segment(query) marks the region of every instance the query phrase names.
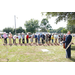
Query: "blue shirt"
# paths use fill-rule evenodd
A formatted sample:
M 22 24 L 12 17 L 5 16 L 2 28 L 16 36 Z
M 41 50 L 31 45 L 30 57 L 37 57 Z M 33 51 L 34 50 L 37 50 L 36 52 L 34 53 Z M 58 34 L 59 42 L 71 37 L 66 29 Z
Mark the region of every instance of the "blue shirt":
M 35 38 L 37 38 L 37 35 L 35 35 Z
M 24 35 L 22 35 L 22 38 L 24 38 Z
M 18 39 L 21 39 L 21 36 L 19 34 Z
M 38 40 L 40 40 L 40 35 L 38 35 Z

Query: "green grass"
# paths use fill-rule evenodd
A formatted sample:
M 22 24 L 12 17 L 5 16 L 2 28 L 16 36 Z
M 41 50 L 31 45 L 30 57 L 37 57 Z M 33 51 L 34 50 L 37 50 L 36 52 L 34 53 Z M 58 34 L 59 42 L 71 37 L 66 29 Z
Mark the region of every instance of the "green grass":
M 9 62 L 74 62 L 75 60 L 75 45 L 72 45 L 71 56 L 73 57 L 70 59 L 65 58 L 66 54 L 65 49 L 64 50 L 62 46 L 19 46 L 21 45 L 17 46 L 13 45 L 14 46 L 6 46 L 2 45 L 3 43 L 1 39 L 0 40 L 0 62 L 7 62 L 7 57 L 9 60 Z M 42 52 L 41 49 L 47 49 L 51 52 Z M 17 38 L 17 42 L 18 44 L 18 40 Z M 74 41 L 75 43 L 75 40 Z

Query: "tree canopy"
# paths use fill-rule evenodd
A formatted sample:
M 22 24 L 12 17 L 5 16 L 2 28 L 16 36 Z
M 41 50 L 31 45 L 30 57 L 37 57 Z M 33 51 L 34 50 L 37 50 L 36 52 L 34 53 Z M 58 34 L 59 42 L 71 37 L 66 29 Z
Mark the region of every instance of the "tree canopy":
M 25 22 L 24 26 L 26 27 L 26 31 L 28 32 L 35 33 L 37 29 L 38 27 L 39 29 L 39 21 L 37 20 L 32 19 L 30 20 Z
M 14 33 L 14 29 L 10 27 L 6 28 L 5 29 L 4 27 L 3 32 L 9 33 L 10 31 L 13 35 Z
M 41 31 L 47 31 L 52 28 L 49 23 L 48 19 L 47 18 L 45 18 L 43 19 L 42 20 L 40 25 Z
M 10 27 L 6 28 L 5 29 L 4 27 L 3 32 L 9 33 L 10 32 L 13 34 L 15 34 L 15 29 L 14 29 Z M 25 30 L 23 29 L 21 28 L 23 27 L 18 27 L 20 28 L 16 28 L 16 32 L 19 33 L 20 33 L 24 32 L 25 34 Z
M 16 31 L 17 33 L 21 33 L 24 32 L 25 34 L 25 30 L 21 27 L 17 28 Z
M 42 15 L 45 13 L 45 15 L 48 17 L 46 18 L 57 17 L 56 20 L 56 24 L 62 20 L 66 21 L 74 25 L 75 23 L 75 12 L 46 12 L 42 12 Z

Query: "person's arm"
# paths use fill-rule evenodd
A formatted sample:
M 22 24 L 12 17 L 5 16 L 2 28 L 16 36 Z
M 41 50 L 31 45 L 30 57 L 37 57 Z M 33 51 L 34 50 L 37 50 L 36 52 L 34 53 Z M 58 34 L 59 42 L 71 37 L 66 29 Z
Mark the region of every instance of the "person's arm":
M 68 41 L 67 37 L 66 40 L 61 43 L 66 43 Z

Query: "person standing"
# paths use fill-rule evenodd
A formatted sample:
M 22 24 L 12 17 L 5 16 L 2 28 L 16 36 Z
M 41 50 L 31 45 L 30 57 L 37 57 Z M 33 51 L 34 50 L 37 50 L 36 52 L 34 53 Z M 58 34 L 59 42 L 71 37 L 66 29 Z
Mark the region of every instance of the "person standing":
M 35 33 L 35 43 L 37 43 L 37 35 Z
M 21 44 L 21 36 L 19 32 L 18 34 L 19 44 Z
M 5 31 L 3 35 L 4 41 L 4 43 L 7 44 L 7 35 Z
M 72 36 L 69 34 L 71 34 L 69 30 L 67 33 L 66 40 L 62 42 L 65 43 L 65 48 L 67 48 L 67 47 L 70 43 L 72 39 Z M 66 51 L 66 58 L 71 58 L 71 44 Z
M 38 35 L 38 44 L 40 44 L 40 37 L 41 37 L 39 33 Z
M 18 36 L 14 35 L 13 38 L 13 44 L 16 44 L 16 37 Z
M 61 34 L 61 35 L 60 38 L 61 36 L 61 41 L 63 41 L 63 34 Z
M 44 44 L 44 41 L 45 37 L 43 32 L 42 37 L 42 44 Z
M 47 45 L 48 43 L 48 34 L 46 34 L 45 38 L 46 40 Z
M 55 43 L 57 43 L 58 34 L 57 36 L 56 32 L 54 36 L 55 40 Z
M 58 35 L 58 43 L 60 43 L 60 39 L 61 39 L 60 35 Z
M 49 44 L 51 39 L 51 34 L 49 34 Z
M 54 40 L 54 37 L 52 33 L 51 40 L 52 38 L 52 44 Z
M 11 44 L 12 35 L 10 31 L 8 36 L 9 38 L 9 43 L 11 46 L 12 42 Z
M 31 39 L 31 43 L 33 43 L 34 34 L 32 35 L 30 41 Z
M 22 33 L 22 42 L 24 45 L 25 41 L 25 36 L 23 32 Z
M 29 41 L 29 37 L 28 32 L 26 38 L 27 44 Z

